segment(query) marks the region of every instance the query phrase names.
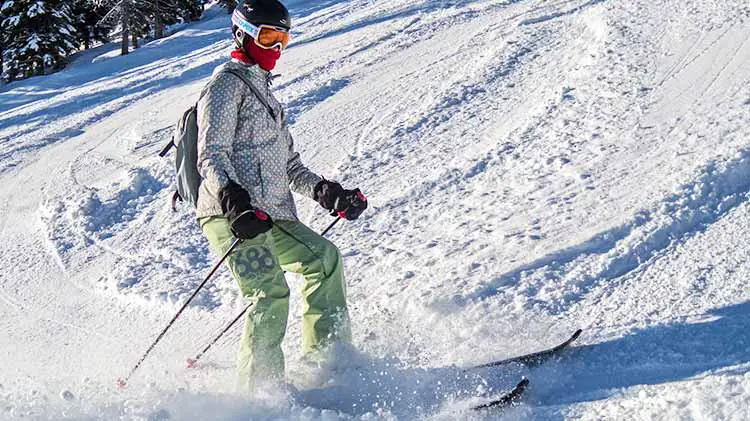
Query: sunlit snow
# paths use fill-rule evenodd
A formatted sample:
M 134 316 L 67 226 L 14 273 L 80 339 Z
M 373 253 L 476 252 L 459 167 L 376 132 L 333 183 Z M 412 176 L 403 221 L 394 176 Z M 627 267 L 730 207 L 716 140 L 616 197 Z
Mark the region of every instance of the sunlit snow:
M 233 362 L 241 329 L 232 329 L 190 370 L 184 364 L 246 305 L 225 269 L 199 295 L 122 391 L 116 387 L 215 262 L 187 204 L 172 212 L 173 160 L 157 156 L 184 110 L 194 103 L 214 68 L 227 60 L 231 47 L 229 15 L 213 6 L 202 20 L 120 57 L 118 41 L 78 54 L 65 71 L 0 86 L 0 419 L 155 420 L 458 420 L 475 419 L 532 420 L 750 420 L 750 142 L 750 15 L 745 1 L 430 0 L 292 0 L 292 43 L 280 61 L 273 89 L 285 106 L 296 145 L 308 167 L 349 187 L 360 186 L 371 202 L 361 220 L 338 224 L 329 236 L 344 256 L 355 347 L 339 347 L 329 361 L 313 365 L 300 354 L 300 278 L 287 276 L 294 295 L 285 347 L 289 388 L 248 396 L 237 390 Z M 571 351 L 539 367 L 508 366 L 466 374 L 461 368 L 542 349 L 566 339 L 577 327 L 585 330 Z M 506 411 L 471 412 L 467 409 L 511 388 L 524 375 L 531 384 L 520 404 Z M 332 220 L 312 199 L 298 197 L 301 220 L 319 232 Z

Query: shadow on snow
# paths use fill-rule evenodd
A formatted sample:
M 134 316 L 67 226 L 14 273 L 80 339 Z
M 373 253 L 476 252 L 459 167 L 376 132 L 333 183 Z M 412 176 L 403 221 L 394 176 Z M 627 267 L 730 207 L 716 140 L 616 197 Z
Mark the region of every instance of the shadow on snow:
M 507 391 L 522 375 L 528 377 L 531 382 L 525 401 L 534 406 L 557 406 L 606 399 L 625 388 L 641 385 L 654 385 L 690 379 L 705 373 L 750 363 L 750 335 L 746 332 L 750 319 L 750 300 L 743 303 L 713 310 L 695 322 L 688 321 L 651 327 L 635 331 L 627 336 L 602 343 L 571 348 L 558 359 L 530 369 L 514 364 L 468 372 L 454 366 L 435 368 L 409 368 L 395 360 L 373 359 L 363 355 L 356 356 L 352 364 L 356 367 L 333 375 L 336 385 L 299 391 L 299 403 L 321 409 L 329 409 L 355 415 L 360 415 L 381 408 L 392 412 L 394 416 L 409 418 L 416 414 L 427 415 L 450 407 L 452 402 L 472 399 L 476 404 Z M 737 370 L 726 371 L 737 374 Z
M 654 385 L 684 380 L 726 368 L 750 362 L 750 335 L 746 327 L 750 324 L 750 300 L 743 303 L 712 310 L 701 321 L 659 325 L 636 331 L 624 337 L 610 341 L 571 349 L 570 362 L 549 367 L 541 367 L 530 377 L 535 398 L 543 405 L 562 405 L 606 399 L 622 389 L 640 385 Z M 534 380 L 545 375 L 560 380 L 551 382 Z

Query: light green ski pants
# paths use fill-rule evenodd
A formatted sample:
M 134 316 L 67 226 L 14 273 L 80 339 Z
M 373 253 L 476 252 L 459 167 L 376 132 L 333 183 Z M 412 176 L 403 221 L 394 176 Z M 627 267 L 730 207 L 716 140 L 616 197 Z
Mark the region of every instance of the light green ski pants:
M 254 304 L 247 313 L 238 359 L 238 369 L 243 383 L 246 379 L 252 390 L 257 381 L 275 381 L 284 379 L 284 358 L 281 345 L 286 330 L 289 300 L 289 289 L 284 276 L 284 271 L 303 274 L 305 280 L 302 293 L 304 299 L 302 332 L 303 336 L 303 351 L 307 353 L 322 349 L 336 341 L 350 341 L 351 336 L 346 302 L 342 260 L 338 247 L 298 221 L 275 221 L 272 230 L 239 244 L 226 261 L 244 297 Z M 235 239 L 226 218 L 214 216 L 199 219 L 200 225 L 211 246 L 220 254 L 225 253 Z

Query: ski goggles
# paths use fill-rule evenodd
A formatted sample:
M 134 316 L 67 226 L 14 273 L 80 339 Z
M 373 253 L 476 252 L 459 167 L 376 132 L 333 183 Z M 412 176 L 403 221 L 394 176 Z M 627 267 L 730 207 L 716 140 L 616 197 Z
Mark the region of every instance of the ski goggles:
M 273 49 L 278 48 L 282 50 L 286 48 L 290 39 L 290 35 L 287 29 L 270 25 L 262 24 L 257 26 L 244 19 L 241 15 L 236 12 L 232 16 L 232 23 L 253 38 L 257 46 L 264 49 Z

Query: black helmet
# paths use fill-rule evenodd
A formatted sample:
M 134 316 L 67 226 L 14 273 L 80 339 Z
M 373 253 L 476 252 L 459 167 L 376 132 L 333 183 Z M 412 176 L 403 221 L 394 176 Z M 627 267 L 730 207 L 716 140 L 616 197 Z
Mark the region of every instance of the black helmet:
M 287 9 L 279 0 L 245 0 L 237 5 L 232 15 L 232 29 L 233 37 L 238 48 L 244 48 L 245 36 L 248 35 L 252 37 L 253 35 L 243 23 L 246 22 L 256 26 L 263 24 L 285 29 L 288 32 L 291 28 L 291 19 Z

